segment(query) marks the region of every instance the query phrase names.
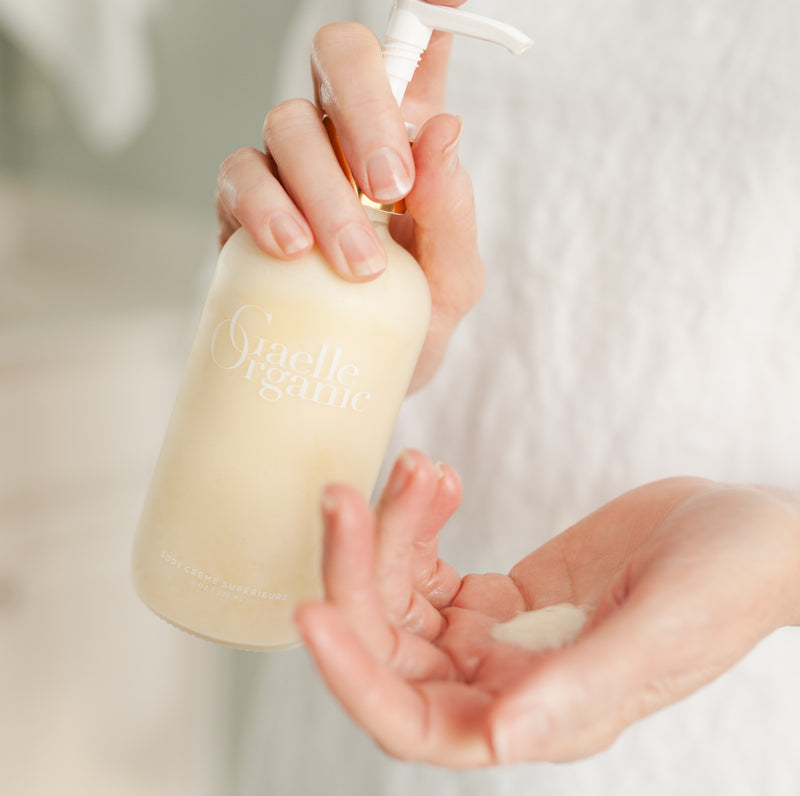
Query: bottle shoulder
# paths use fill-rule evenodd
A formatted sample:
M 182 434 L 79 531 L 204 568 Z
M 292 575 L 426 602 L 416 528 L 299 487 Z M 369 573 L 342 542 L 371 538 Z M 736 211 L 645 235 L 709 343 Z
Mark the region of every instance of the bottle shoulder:
M 307 254 L 300 258 L 288 261 L 274 258 L 260 250 L 245 229 L 239 229 L 228 240 L 220 253 L 214 280 L 214 290 L 219 291 L 232 290 L 243 296 L 250 293 L 266 296 L 279 296 L 315 303 L 335 303 L 344 311 L 369 311 L 373 313 L 393 314 L 399 312 L 430 313 L 430 293 L 425 275 L 412 255 L 393 240 L 386 229 L 378 227 L 378 233 L 387 251 L 387 269 L 372 281 L 355 283 L 344 280 L 335 273 L 316 246 Z

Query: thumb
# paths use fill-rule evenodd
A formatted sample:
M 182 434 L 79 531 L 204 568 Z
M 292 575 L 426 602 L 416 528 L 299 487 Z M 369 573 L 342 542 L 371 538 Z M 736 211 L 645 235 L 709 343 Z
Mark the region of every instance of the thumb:
M 628 725 L 687 694 L 702 683 L 687 681 L 686 658 L 691 656 L 689 644 L 681 645 L 680 623 L 663 610 L 657 593 L 628 595 L 622 604 L 614 605 L 614 593 L 624 593 L 622 586 L 616 583 L 604 598 L 584 635 L 574 644 L 550 655 L 516 688 L 499 699 L 490 718 L 493 745 L 499 762 L 506 763 L 524 760 L 566 761 L 586 757 L 607 748 Z
M 432 312 L 430 337 L 434 336 L 434 349 L 444 351 L 448 340 L 460 319 L 477 301 L 482 291 L 485 277 L 483 264 L 478 251 L 474 201 L 471 182 L 458 157 L 462 123 L 458 117 L 442 114 L 431 118 L 419 132 L 412 148 L 416 173 L 414 186 L 405 201 L 413 226 L 393 228 L 393 233 L 415 256 L 426 276 L 431 290 Z

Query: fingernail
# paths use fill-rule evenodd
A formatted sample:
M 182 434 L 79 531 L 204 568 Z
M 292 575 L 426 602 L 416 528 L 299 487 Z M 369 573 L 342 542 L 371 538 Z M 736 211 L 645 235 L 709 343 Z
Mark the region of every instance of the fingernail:
M 440 480 L 444 477 L 444 473 L 443 464 L 440 460 L 434 463 L 434 468 L 436 472 L 438 479 Z
M 273 215 L 270 220 L 269 225 L 272 236 L 285 255 L 289 256 L 307 248 L 312 242 L 308 235 L 294 218 L 287 214 L 280 212 Z
M 367 175 L 371 197 L 375 200 L 382 202 L 393 202 L 405 196 L 412 189 L 413 181 L 400 155 L 390 148 L 384 148 L 376 151 L 367 159 Z
M 458 168 L 459 164 L 458 148 L 461 137 L 463 122 L 461 117 L 456 117 L 458 120 L 458 129 L 456 134 L 452 141 L 442 150 L 442 169 L 447 175 L 452 176 Z
M 384 492 L 384 496 L 391 497 L 399 494 L 404 490 L 417 466 L 417 462 L 413 455 L 408 451 L 404 451 L 400 455 L 392 472 L 390 479 Z
M 341 251 L 353 274 L 357 277 L 365 277 L 374 275 L 384 270 L 386 265 L 385 255 L 382 249 L 369 232 L 359 225 L 353 224 L 346 227 L 340 232 L 338 240 Z

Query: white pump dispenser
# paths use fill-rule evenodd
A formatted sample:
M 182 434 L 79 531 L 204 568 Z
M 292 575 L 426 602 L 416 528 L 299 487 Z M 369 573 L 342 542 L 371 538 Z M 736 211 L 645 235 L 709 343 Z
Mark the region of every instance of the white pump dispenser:
M 413 257 L 391 238 L 387 224 L 392 214 L 403 213 L 403 204 L 381 206 L 359 193 L 387 253 L 388 267 L 376 280 L 351 284 L 338 277 L 316 247 L 298 261 L 278 261 L 259 250 L 245 229 L 239 229 L 223 247 L 134 542 L 133 581 L 142 600 L 166 620 L 199 636 L 232 646 L 260 650 L 292 646 L 300 640 L 292 619 L 297 604 L 322 595 L 321 571 L 322 525 L 318 502 L 322 486 L 333 481 L 349 483 L 369 497 L 429 326 L 430 296 L 425 276 Z M 461 12 L 411 0 L 397 0 L 389 27 L 386 61 L 398 103 L 434 28 L 477 36 L 521 50 L 530 40 L 514 29 Z M 334 148 L 352 180 L 330 121 L 325 119 Z
M 436 5 L 418 0 L 395 0 L 394 6 L 385 35 L 384 50 L 384 63 L 395 99 L 401 104 L 407 87 L 434 30 L 471 37 L 505 46 L 512 54 L 519 54 L 531 46 L 532 40 L 526 35 L 510 25 L 454 8 Z

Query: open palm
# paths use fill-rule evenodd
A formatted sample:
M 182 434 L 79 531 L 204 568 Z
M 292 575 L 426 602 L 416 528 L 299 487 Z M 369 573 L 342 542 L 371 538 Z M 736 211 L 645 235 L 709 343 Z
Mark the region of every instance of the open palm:
M 797 499 L 764 490 L 728 487 L 694 478 L 671 479 L 644 486 L 612 501 L 519 562 L 508 574 L 459 575 L 438 557 L 438 532 L 460 503 L 461 482 L 453 469 L 435 466 L 419 452 L 406 452 L 398 461 L 375 511 L 356 493 L 343 485 L 328 488 L 323 505 L 326 528 L 324 566 L 326 601 L 300 607 L 297 623 L 329 688 L 390 755 L 453 767 L 473 767 L 523 760 L 565 760 L 589 755 L 609 745 L 628 724 L 690 693 L 726 669 L 776 627 L 797 622 L 796 572 L 800 563 Z M 492 628 L 522 612 L 566 602 L 587 606 L 592 616 L 575 644 L 543 653 L 493 639 Z

